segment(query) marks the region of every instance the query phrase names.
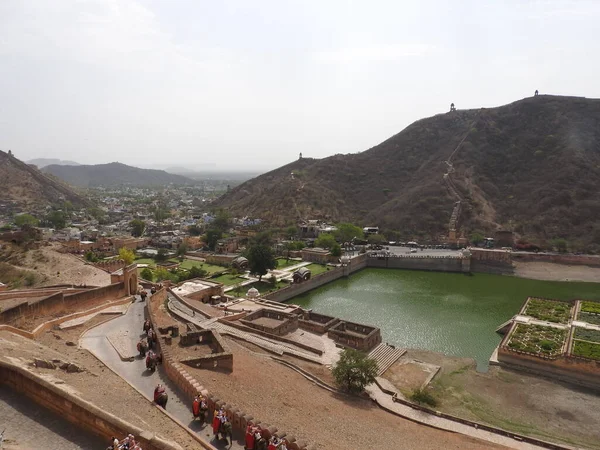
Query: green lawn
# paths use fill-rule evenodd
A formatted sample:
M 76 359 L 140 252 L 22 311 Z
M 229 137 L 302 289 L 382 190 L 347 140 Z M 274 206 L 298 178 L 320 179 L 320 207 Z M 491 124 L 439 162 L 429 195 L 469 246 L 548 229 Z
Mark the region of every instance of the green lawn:
M 282 269 L 298 264 L 302 262 L 301 260 L 295 260 L 289 259 L 291 260 L 286 260 L 286 258 L 278 258 L 277 261 L 277 269 Z
M 313 277 L 327 271 L 329 266 L 318 264 L 313 263 L 304 267 L 308 268 L 311 272 L 311 276 Z
M 221 266 L 213 265 L 199 261 L 194 260 L 186 259 L 181 263 L 177 258 L 172 258 L 168 261 L 176 262 L 180 264 L 180 268 L 188 270 L 195 266 L 199 267 L 207 271 L 209 275 L 226 270 L 228 268 Z
M 156 263 L 155 262 L 152 258 L 139 258 L 141 259 L 136 259 L 134 262 L 138 264 L 147 264 L 151 267 L 155 267 Z
M 257 289 L 261 294 L 266 294 L 280 289 L 284 287 L 289 286 L 289 283 L 281 281 L 277 282 L 275 288 L 271 283 L 264 281 L 256 282 L 251 284 L 244 287 L 247 290 L 253 287 Z
M 213 281 L 221 283 L 227 286 L 231 286 L 242 282 L 246 280 L 236 275 L 228 274 L 224 274 L 214 278 L 211 278 L 211 281 Z

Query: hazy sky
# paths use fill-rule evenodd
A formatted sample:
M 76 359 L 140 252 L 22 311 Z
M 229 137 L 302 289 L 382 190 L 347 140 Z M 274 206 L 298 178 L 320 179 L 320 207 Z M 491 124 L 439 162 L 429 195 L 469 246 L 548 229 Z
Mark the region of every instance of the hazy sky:
M 600 0 L 578 1 L 474 0 L 401 1 L 287 0 L 146 0 L 0 0 L 0 150 L 12 149 L 18 158 L 52 157 L 90 163 L 118 161 L 135 165 L 159 164 L 214 169 L 271 169 L 296 159 L 299 152 L 312 157 L 362 151 L 398 132 L 415 120 L 446 111 L 452 101 L 460 108 L 502 105 L 532 94 L 536 88 L 542 93 L 600 97 Z

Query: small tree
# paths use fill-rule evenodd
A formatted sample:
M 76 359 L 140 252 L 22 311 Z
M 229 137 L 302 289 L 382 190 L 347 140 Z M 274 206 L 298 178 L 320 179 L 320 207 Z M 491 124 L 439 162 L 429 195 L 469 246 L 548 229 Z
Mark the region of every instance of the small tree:
M 162 248 L 160 249 L 159 249 L 157 253 L 154 257 L 155 261 L 159 262 L 163 262 L 167 260 L 168 258 L 168 253 L 166 249 Z
M 222 233 L 220 230 L 211 228 L 207 230 L 206 235 L 204 240 L 206 244 L 211 251 L 214 251 L 218 241 L 222 237 Z
M 335 257 L 340 257 L 342 254 L 342 250 L 340 244 L 336 243 L 331 247 L 330 251 L 331 255 Z
M 336 384 L 341 388 L 352 393 L 361 393 L 367 385 L 373 383 L 377 374 L 377 362 L 373 359 L 369 358 L 366 353 L 348 348 L 342 351 L 339 359 L 332 371 Z
M 247 250 L 247 256 L 250 272 L 259 276 L 259 282 L 263 277 L 268 271 L 277 268 L 277 262 L 275 256 L 274 256 L 270 246 L 259 244 L 254 244 Z
M 369 236 L 367 240 L 369 244 L 374 245 L 380 245 L 384 244 L 386 241 L 386 237 L 380 234 L 373 234 Z
M 566 253 L 568 248 L 568 245 L 566 240 L 562 238 L 555 238 L 557 239 L 552 239 L 550 242 L 553 247 L 557 249 L 560 253 Z
M 326 233 L 322 233 L 315 241 L 315 247 L 319 247 L 327 249 L 330 249 L 337 243 L 335 238 L 332 234 Z
M 17 226 L 22 227 L 26 225 L 31 226 L 38 226 L 39 222 L 34 216 L 24 213 L 26 214 L 20 214 L 16 216 L 15 215 L 14 221 Z
M 119 258 L 123 260 L 124 261 L 126 265 L 132 264 L 135 259 L 135 255 L 134 251 L 125 247 L 122 247 L 119 251 Z
M 336 226 L 337 230 L 333 233 L 336 239 L 343 243 L 347 242 L 351 242 L 354 238 L 363 239 L 364 235 L 363 230 L 359 227 L 350 223 L 341 223 Z
M 146 280 L 151 281 L 153 281 L 153 271 L 146 267 L 140 273 L 141 277 Z
M 188 247 L 186 243 L 184 242 L 180 243 L 177 250 L 177 255 L 181 260 L 184 257 L 188 250 Z
M 482 242 L 483 242 L 485 238 L 484 237 L 480 232 L 473 232 L 470 237 L 470 241 L 472 244 L 477 245 Z
M 146 226 L 145 222 L 139 219 L 133 219 L 129 224 L 130 229 L 131 227 L 131 232 L 132 236 L 137 237 L 138 237 L 142 236 L 145 230 Z
M 197 266 L 192 266 L 190 270 L 189 271 L 190 278 L 202 278 L 206 276 L 207 275 L 207 271 Z

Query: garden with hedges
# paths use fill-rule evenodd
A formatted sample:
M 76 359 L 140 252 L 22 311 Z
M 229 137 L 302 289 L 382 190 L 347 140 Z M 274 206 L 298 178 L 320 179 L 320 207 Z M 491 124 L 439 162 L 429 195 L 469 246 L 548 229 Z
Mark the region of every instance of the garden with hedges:
M 591 359 L 600 360 L 600 331 L 596 330 L 581 328 L 575 328 L 574 333 L 574 338 L 573 342 L 572 355 Z
M 539 320 L 556 323 L 568 323 L 571 316 L 571 305 L 566 302 L 555 300 L 551 300 L 536 298 L 530 298 L 527 303 L 524 314 Z
M 556 356 L 560 355 L 567 335 L 567 330 L 538 325 L 534 325 L 518 324 L 515 328 L 508 343 L 508 349 L 516 350 L 543 356 Z

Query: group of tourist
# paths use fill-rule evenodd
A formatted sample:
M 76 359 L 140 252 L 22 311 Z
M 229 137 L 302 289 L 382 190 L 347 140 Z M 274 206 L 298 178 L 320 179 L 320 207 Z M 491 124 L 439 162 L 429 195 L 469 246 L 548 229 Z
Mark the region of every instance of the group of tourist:
M 136 442 L 135 438 L 132 434 L 128 434 L 124 439 L 120 440 L 116 437 L 113 436 L 111 439 L 111 445 L 106 450 L 142 450 L 142 447 Z
M 223 427 L 228 421 L 224 408 L 220 408 L 222 409 L 216 410 L 214 411 L 214 415 L 212 424 L 213 432 L 214 435 L 217 435 Z
M 284 440 L 272 435 L 268 442 L 262 435 L 260 428 L 249 424 L 246 429 L 245 442 L 244 450 L 287 450 L 286 442 Z

